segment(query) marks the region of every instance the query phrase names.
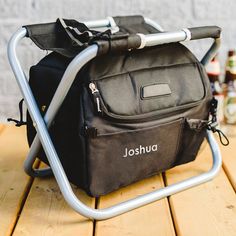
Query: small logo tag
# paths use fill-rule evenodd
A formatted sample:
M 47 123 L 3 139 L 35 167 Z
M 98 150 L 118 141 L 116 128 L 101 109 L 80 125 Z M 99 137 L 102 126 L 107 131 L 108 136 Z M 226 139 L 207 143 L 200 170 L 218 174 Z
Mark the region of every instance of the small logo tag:
M 139 145 L 139 147 L 132 149 L 125 148 L 124 154 L 123 156 L 124 158 L 129 157 L 141 155 L 146 154 L 151 152 L 155 152 L 158 151 L 158 145 L 156 144 L 152 145 L 146 146 Z

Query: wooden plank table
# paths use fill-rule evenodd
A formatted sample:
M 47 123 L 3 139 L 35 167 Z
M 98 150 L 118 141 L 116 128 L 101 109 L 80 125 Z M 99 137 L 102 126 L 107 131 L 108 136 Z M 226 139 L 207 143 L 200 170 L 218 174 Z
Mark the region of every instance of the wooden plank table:
M 0 236 L 10 235 L 13 229 L 21 210 L 22 204 L 27 196 L 32 181 L 22 170 L 23 161 L 27 152 L 28 148 L 25 137 L 25 129 L 16 129 L 15 126 L 7 126 L 0 125 Z
M 22 168 L 23 162 L 28 150 L 26 141 L 25 128 L 18 128 L 0 125 L 0 236 L 4 235 L 65 235 L 104 236 L 133 235 L 137 236 L 162 235 L 170 236 L 175 235 L 191 236 L 198 235 L 217 235 L 236 236 L 236 162 L 234 156 L 234 151 L 236 147 L 236 138 L 231 138 L 231 146 L 222 149 L 224 164 L 220 174 L 212 181 L 153 203 L 109 220 L 96 222 L 86 219 L 73 211 L 65 202 L 54 179 L 32 179 L 26 176 Z M 164 186 L 206 171 L 211 165 L 210 151 L 205 143 L 202 148 L 195 162 L 180 166 L 168 171 L 164 174 L 155 176 L 144 180 L 97 199 L 91 198 L 80 190 L 74 187 L 75 193 L 87 204 L 92 207 L 103 208 Z
M 176 227 L 177 235 L 189 235 L 193 236 L 204 235 L 212 235 L 216 236 L 229 235 L 236 235 L 236 195 L 226 175 L 222 169 L 217 177 L 212 181 L 206 183 L 170 197 L 170 205 Z M 210 168 L 212 160 L 209 146 L 207 144 L 198 156 L 197 160 L 188 164 L 174 168 L 166 172 L 167 185 L 201 173 L 206 171 Z

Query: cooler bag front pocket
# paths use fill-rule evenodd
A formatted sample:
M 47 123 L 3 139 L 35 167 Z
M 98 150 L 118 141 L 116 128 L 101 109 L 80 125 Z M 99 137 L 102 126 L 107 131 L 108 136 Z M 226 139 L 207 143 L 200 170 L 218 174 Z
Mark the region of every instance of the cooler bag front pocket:
M 97 136 L 94 138 L 89 138 L 87 147 L 88 155 L 88 177 L 90 189 L 89 189 L 91 196 L 97 196 L 102 195 L 134 182 L 170 168 L 174 165 L 179 148 L 183 126 L 184 120 L 185 119 L 181 118 L 180 119 L 150 127 L 136 130 L 130 130 L 113 133 L 109 133 L 103 134 L 98 132 Z

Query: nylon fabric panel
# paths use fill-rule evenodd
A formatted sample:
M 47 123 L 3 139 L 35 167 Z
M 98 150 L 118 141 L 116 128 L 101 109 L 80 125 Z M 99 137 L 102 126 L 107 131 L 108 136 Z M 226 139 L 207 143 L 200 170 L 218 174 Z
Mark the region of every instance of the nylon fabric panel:
M 153 127 L 137 130 L 106 135 L 100 135 L 96 138 L 88 140 L 88 156 L 89 160 L 88 165 L 90 172 L 89 171 L 90 187 L 90 194 L 93 196 L 99 196 L 119 188 L 126 185 L 155 174 L 166 169 L 171 167 L 175 160 L 178 151 L 180 139 L 182 132 L 183 119 L 179 119 L 179 120 Z
M 167 108 L 179 106 L 196 102 L 204 98 L 205 94 L 203 83 L 197 64 L 182 64 L 184 65 L 152 68 L 123 74 L 98 80 L 96 82 L 104 104 L 110 112 L 120 115 L 129 116 L 143 114 Z M 156 97 L 152 97 L 148 99 L 142 99 L 142 88 L 149 85 L 160 84 L 166 84 L 170 87 L 171 94 Z

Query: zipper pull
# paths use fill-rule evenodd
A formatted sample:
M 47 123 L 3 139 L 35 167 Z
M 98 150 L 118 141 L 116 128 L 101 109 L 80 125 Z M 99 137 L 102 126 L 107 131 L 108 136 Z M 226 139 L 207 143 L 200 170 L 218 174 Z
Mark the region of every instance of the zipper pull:
M 85 126 L 85 133 L 88 137 L 92 138 L 96 138 L 97 136 L 97 129 L 94 127 L 90 127 L 90 128 L 87 126 Z
M 214 98 L 216 97 L 213 97 L 210 104 L 210 113 L 212 117 L 211 116 L 212 120 L 212 123 L 217 122 L 217 111 L 218 101 Z
M 225 134 L 219 129 L 217 127 L 218 123 L 217 125 L 217 122 L 211 123 L 210 121 L 207 126 L 207 129 L 212 131 L 213 133 L 217 133 L 219 137 L 220 141 L 223 146 L 225 146 L 229 145 L 229 140 Z
M 210 104 L 210 111 L 211 119 L 208 123 L 207 125 L 207 129 L 212 131 L 213 133 L 217 133 L 219 137 L 221 144 L 225 146 L 229 145 L 229 141 L 227 137 L 221 130 L 217 128 L 218 124 L 217 119 L 217 111 L 218 101 L 217 101 L 214 96 Z
M 94 100 L 95 103 L 97 108 L 97 110 L 100 114 L 102 111 L 100 105 L 100 98 L 99 91 L 94 83 L 91 82 L 89 85 L 89 87 L 92 93 Z
M 93 94 L 97 92 L 99 92 L 95 84 L 91 82 L 89 85 L 89 87 L 92 93 Z

